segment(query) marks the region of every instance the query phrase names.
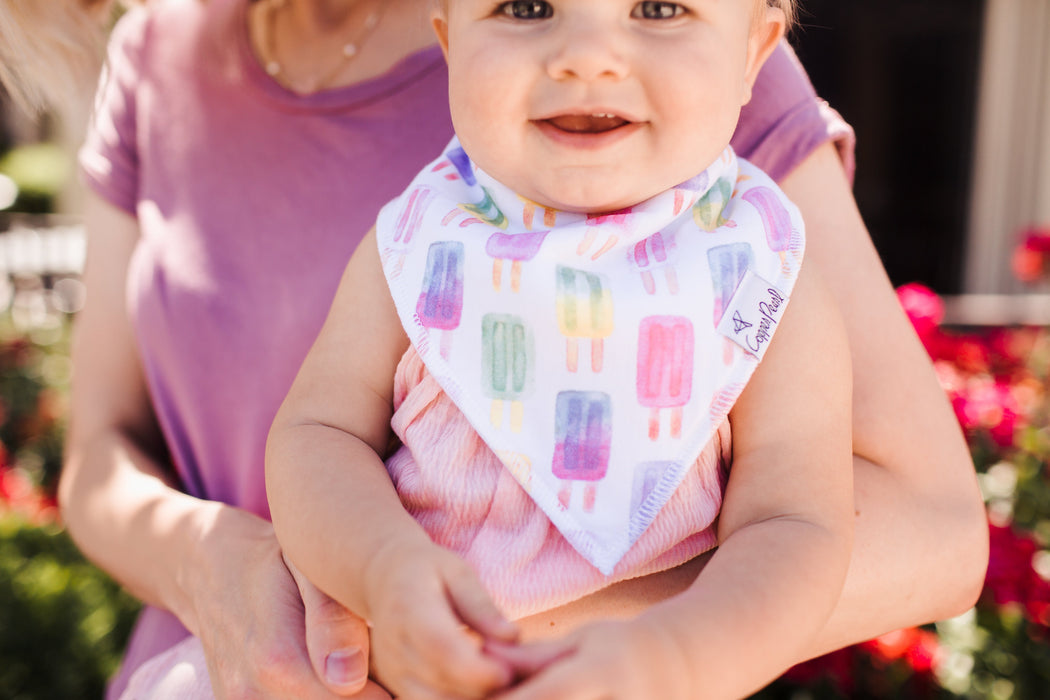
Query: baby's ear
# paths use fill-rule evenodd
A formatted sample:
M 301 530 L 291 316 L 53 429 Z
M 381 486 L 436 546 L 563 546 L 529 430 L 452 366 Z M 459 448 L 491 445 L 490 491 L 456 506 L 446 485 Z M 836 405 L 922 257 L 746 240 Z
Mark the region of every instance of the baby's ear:
M 438 40 L 438 41 L 447 61 L 448 55 L 448 45 L 449 29 L 447 15 L 446 2 L 435 2 L 431 14 L 431 22 Z
M 752 88 L 762 67 L 786 32 L 786 18 L 783 10 L 778 7 L 767 5 L 763 2 L 763 7 L 757 10 L 754 18 L 748 43 L 748 50 L 745 74 L 745 103 L 750 100 Z

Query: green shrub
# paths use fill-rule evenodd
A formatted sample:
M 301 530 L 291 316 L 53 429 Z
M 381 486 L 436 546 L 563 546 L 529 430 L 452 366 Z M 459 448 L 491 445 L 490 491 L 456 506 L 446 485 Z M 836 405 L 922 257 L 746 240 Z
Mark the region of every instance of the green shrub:
M 106 680 L 117 667 L 139 604 L 96 568 L 84 560 L 63 529 L 56 524 L 33 523 L 22 515 L 11 512 L 0 516 L 0 619 L 0 697 L 12 700 L 47 700 L 55 698 L 101 698 Z

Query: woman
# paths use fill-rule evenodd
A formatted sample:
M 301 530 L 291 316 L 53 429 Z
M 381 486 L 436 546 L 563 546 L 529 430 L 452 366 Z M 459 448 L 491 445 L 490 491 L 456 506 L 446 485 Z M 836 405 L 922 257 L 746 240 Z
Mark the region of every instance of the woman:
M 273 537 L 263 492 L 262 451 L 270 421 L 318 327 L 346 260 L 378 209 L 450 135 L 444 66 L 427 23 L 428 0 L 156 0 L 149 9 L 132 11 L 116 29 L 97 114 L 80 162 L 92 193 L 86 213 L 90 244 L 84 278 L 91 295 L 77 325 L 72 416 L 60 498 L 70 531 L 85 553 L 148 603 L 112 693 L 120 692 L 130 672 L 189 633 L 201 636 L 218 696 L 326 698 L 358 692 L 366 674 L 367 633 L 360 623 L 284 565 Z M 849 133 L 816 99 L 788 50 L 780 49 L 763 72 L 733 145 L 778 180 L 806 217 L 810 260 L 819 266 L 843 308 L 853 354 L 856 544 L 845 591 L 812 656 L 896 628 L 954 615 L 971 605 L 979 592 L 986 560 L 986 525 L 966 446 L 923 352 L 899 307 L 851 197 Z M 678 570 L 613 587 L 543 618 L 541 627 L 559 632 L 597 612 L 627 614 L 677 591 L 695 576 L 696 561 Z M 370 685 L 361 697 L 384 697 Z

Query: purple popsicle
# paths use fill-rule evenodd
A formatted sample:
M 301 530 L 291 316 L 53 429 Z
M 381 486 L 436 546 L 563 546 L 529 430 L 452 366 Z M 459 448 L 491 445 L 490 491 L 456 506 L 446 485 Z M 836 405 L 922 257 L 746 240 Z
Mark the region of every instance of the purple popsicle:
M 449 336 L 446 332 L 459 327 L 463 303 L 463 268 L 464 248 L 463 243 L 452 241 L 433 242 L 428 250 L 426 269 L 421 292 L 416 307 L 416 314 L 424 328 L 446 331 L 441 337 L 441 354 L 447 357 Z
M 755 187 L 742 194 L 742 199 L 753 205 L 759 214 L 765 230 L 767 243 L 772 251 L 782 253 L 789 248 L 792 231 L 791 218 L 783 203 L 773 190 L 767 187 Z

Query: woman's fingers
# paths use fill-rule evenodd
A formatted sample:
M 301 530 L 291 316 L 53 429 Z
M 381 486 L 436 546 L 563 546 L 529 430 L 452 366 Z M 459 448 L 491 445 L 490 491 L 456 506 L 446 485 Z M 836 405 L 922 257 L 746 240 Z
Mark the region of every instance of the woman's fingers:
M 279 546 L 268 523 L 248 514 L 230 509 L 222 536 L 212 538 L 217 547 L 199 568 L 200 573 L 194 595 L 201 638 L 215 695 L 219 698 L 252 698 L 258 700 L 337 700 L 342 696 L 324 684 L 316 671 L 307 648 L 306 607 L 298 584 L 284 563 Z M 370 682 L 354 697 L 363 700 L 389 700 L 390 696 Z
M 305 626 L 305 642 L 312 666 L 317 676 L 333 693 L 343 696 L 352 696 L 364 687 L 368 674 L 369 634 L 366 622 L 318 589 L 285 557 L 284 562 L 296 583 L 304 606 Z

